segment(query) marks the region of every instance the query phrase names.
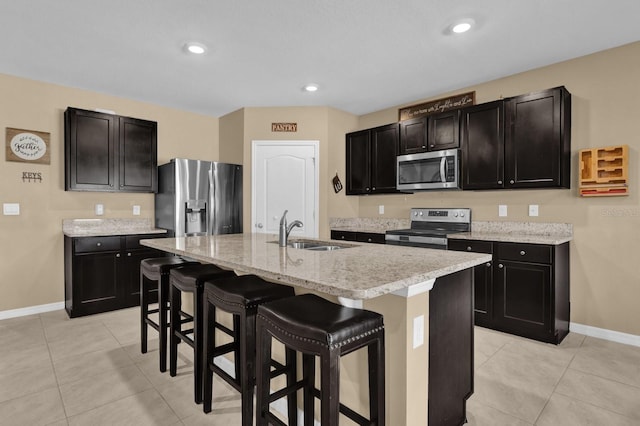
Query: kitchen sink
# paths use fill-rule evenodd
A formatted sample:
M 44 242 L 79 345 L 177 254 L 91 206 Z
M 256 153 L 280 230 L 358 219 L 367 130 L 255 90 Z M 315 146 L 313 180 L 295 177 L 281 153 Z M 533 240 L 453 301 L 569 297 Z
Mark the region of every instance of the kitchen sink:
M 314 241 L 288 241 L 287 247 L 298 249 L 312 250 L 315 251 L 331 251 L 346 248 L 353 247 L 349 245 L 336 244 L 332 242 Z M 271 243 L 279 243 L 276 241 L 271 241 Z

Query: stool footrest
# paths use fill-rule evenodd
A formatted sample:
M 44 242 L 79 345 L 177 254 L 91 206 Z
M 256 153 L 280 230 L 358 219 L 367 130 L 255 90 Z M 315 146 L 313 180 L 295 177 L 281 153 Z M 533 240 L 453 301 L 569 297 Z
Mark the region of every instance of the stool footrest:
M 212 371 L 218 375 L 219 377 L 225 381 L 237 391 L 241 393 L 241 387 L 239 381 L 225 371 L 216 364 L 210 363 L 210 367 Z
M 297 391 L 305 386 L 305 382 L 302 380 L 296 382 L 290 386 L 281 389 L 269 395 L 269 403 L 271 403 L 286 396 L 287 396 L 293 392 L 297 392 Z
M 361 415 L 350 408 L 341 403 L 340 402 L 339 407 L 340 413 L 344 415 L 356 423 L 361 426 L 369 426 L 372 424 L 370 420 Z M 321 399 L 321 392 L 318 388 L 313 388 L 312 392 L 315 398 Z
M 231 329 L 227 327 L 220 323 L 216 322 L 215 324 L 215 328 L 216 328 L 223 332 L 232 337 L 235 336 L 234 330 Z
M 268 411 L 266 414 L 265 412 L 265 417 L 267 420 L 269 425 L 285 426 L 289 426 L 287 424 L 282 421 L 277 417 Z
M 238 348 L 238 344 L 235 342 L 231 342 L 226 344 L 216 347 L 213 352 L 213 356 L 214 358 L 234 351 Z

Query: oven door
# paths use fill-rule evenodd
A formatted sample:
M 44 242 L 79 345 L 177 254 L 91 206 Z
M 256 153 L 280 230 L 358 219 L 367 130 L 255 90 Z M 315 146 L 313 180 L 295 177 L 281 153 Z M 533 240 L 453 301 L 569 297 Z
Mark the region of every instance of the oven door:
M 447 238 L 425 236 L 405 235 L 386 233 L 385 238 L 385 244 L 407 246 L 413 247 L 430 248 L 443 250 L 447 249 Z
M 459 189 L 459 161 L 458 150 L 454 149 L 407 155 L 397 156 L 397 190 L 403 190 L 453 189 Z

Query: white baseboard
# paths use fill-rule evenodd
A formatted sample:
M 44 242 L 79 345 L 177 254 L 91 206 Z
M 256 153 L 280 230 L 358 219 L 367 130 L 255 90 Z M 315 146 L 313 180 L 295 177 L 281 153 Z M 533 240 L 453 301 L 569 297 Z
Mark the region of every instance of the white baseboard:
M 570 323 L 570 331 L 573 332 L 586 335 L 592 337 L 598 338 L 624 344 L 636 346 L 640 347 L 640 336 L 636 335 L 619 332 L 576 323 Z
M 66 303 L 62 302 L 53 303 L 47 304 L 28 307 L 10 310 L 0 311 L 0 320 L 31 315 L 64 309 Z

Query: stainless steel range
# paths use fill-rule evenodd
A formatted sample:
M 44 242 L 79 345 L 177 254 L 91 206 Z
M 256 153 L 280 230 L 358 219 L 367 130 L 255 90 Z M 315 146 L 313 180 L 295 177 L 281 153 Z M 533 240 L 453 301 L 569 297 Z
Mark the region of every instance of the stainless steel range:
M 431 248 L 447 250 L 447 240 L 446 235 L 458 232 L 469 232 L 471 229 L 471 209 L 465 208 L 411 208 L 411 229 L 392 230 L 386 231 L 385 240 L 386 244 Z

